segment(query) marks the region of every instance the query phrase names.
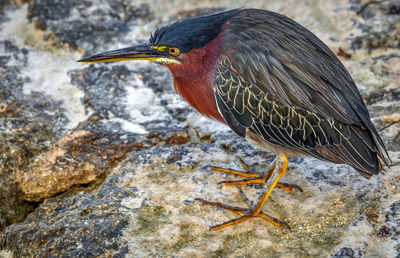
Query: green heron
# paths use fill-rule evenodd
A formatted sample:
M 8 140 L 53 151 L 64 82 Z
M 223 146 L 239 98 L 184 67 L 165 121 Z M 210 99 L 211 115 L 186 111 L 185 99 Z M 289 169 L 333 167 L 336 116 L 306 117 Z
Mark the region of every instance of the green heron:
M 236 207 L 220 203 L 199 199 L 205 204 L 221 207 L 237 213 L 239 217 L 212 227 L 218 229 L 241 222 L 253 217 L 260 217 L 278 226 L 287 224 L 262 212 L 262 208 L 276 185 L 289 190 L 294 186 L 278 182 L 287 170 L 289 155 L 307 155 L 326 161 L 350 165 L 368 179 L 382 170 L 384 162 L 387 166 L 390 160 L 383 142 L 371 121 L 369 113 L 352 78 L 343 65 L 327 46 L 311 32 L 290 18 L 271 11 L 255 9 L 235 9 L 217 13 L 185 19 L 159 29 L 151 36 L 149 42 L 132 47 L 110 51 L 90 56 L 78 61 L 87 63 L 132 60 L 149 60 L 167 67 L 172 73 L 175 88 L 181 96 L 202 114 L 227 125 L 237 134 L 259 148 L 276 152 L 276 159 L 263 174 L 255 172 L 243 164 L 247 172 L 225 169 L 214 170 L 246 177 L 242 180 L 223 182 L 230 185 L 262 184 L 263 188 L 256 202 L 252 203 L 240 191 L 247 204 L 247 208 Z

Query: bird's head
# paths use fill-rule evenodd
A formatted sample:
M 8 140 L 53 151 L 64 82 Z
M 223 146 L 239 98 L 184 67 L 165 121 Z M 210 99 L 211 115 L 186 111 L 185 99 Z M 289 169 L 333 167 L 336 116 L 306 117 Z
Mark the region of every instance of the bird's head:
M 237 9 L 209 15 L 200 16 L 178 21 L 170 25 L 158 29 L 150 38 L 149 42 L 134 46 L 116 50 L 109 51 L 97 54 L 78 60 L 80 62 L 91 63 L 120 61 L 131 60 L 147 60 L 167 66 L 173 64 L 181 65 L 191 57 L 187 54 L 193 50 L 203 49 L 209 43 L 218 36 L 227 20 L 239 11 Z

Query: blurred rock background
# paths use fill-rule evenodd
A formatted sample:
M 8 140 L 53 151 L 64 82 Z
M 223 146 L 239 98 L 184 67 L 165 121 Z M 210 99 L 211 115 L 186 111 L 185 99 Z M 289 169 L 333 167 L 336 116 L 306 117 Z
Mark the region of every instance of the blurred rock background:
M 99 0 L 2 0 L 0 7 L 0 257 L 26 256 L 111 257 L 156 256 L 183 256 L 328 257 L 400 257 L 400 250 L 400 119 L 400 1 L 337 0 L 333 1 L 305 0 L 274 1 L 238 0 L 193 1 Z M 236 7 L 251 7 L 273 10 L 291 17 L 313 31 L 339 56 L 352 75 L 368 106 L 375 125 L 379 128 L 394 163 L 386 172 L 367 181 L 347 165 L 336 165 L 309 158 L 293 158 L 285 181 L 301 185 L 305 193 L 275 190 L 264 209 L 269 214 L 288 222 L 292 229 L 277 228 L 257 218 L 216 232 L 208 231 L 209 226 L 235 217 L 228 211 L 202 206 L 193 200 L 197 197 L 227 203 L 243 205 L 236 188 L 217 185 L 226 176 L 210 172 L 209 166 L 238 167 L 238 156 L 261 171 L 273 158 L 271 154 L 253 148 L 225 127 L 200 116 L 175 93 L 169 72 L 165 68 L 146 62 L 134 62 L 92 65 L 78 64 L 76 60 L 88 54 L 132 45 L 146 41 L 155 28 L 179 18 Z M 244 189 L 253 198 L 259 190 L 256 186 Z

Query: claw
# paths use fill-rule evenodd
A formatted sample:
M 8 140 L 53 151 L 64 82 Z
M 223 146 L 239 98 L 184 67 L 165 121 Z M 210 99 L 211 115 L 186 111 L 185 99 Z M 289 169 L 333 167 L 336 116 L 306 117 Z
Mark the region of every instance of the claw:
M 282 183 L 278 183 L 277 186 L 278 187 L 282 189 L 284 189 L 288 191 L 293 191 L 291 190 L 296 189 L 298 190 L 302 193 L 304 192 L 302 188 L 298 185 L 296 184 Z

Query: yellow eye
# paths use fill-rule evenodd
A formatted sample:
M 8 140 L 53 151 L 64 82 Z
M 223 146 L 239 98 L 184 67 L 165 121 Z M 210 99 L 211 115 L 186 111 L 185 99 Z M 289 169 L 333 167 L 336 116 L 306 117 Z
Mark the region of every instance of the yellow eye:
M 175 48 L 169 48 L 168 50 L 170 54 L 175 56 L 179 55 L 180 52 L 179 49 Z

